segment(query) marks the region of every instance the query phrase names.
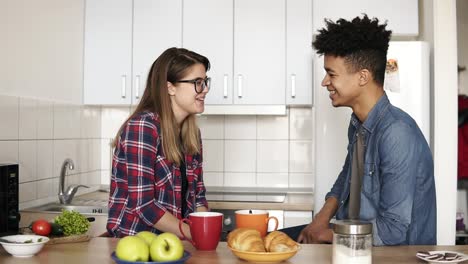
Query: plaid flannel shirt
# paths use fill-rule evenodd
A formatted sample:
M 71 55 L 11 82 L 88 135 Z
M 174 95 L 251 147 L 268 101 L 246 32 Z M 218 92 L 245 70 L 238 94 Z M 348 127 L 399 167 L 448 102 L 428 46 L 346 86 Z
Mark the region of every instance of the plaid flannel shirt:
M 182 181 L 179 167 L 166 159 L 162 149 L 162 137 L 160 133 L 160 120 L 158 115 L 151 112 L 143 112 L 132 118 L 123 129 L 113 155 L 111 182 L 107 228 L 110 235 L 117 237 L 132 235 L 144 230 L 159 232 L 153 227 L 166 212 L 170 213 L 179 219 L 184 218 L 181 214 L 182 198 L 181 189 Z M 208 208 L 202 174 L 202 157 L 201 150 L 199 154 L 191 155 L 185 155 L 186 173 L 188 184 L 186 197 L 187 205 L 187 214 L 193 212 L 198 207 L 204 206 Z

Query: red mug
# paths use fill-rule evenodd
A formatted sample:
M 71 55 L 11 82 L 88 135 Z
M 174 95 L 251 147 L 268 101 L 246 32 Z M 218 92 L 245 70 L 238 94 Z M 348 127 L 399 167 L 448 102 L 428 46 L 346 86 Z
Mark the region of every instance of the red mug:
M 205 250 L 207 251 L 216 249 L 221 236 L 222 229 L 223 225 L 223 214 L 216 212 L 197 212 L 189 214 L 188 218 L 181 219 L 179 222 L 179 229 L 181 233 L 183 238 L 191 242 L 194 247 L 199 250 Z M 183 223 L 187 223 L 189 226 L 192 239 L 187 238 L 183 231 L 182 226 Z

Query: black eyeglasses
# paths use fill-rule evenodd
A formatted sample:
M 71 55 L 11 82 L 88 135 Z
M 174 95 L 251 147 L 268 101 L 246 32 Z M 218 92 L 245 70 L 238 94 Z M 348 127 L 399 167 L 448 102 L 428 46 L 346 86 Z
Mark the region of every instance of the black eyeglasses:
M 177 83 L 190 83 L 194 84 L 194 88 L 196 92 L 198 94 L 203 92 L 205 88 L 207 88 L 209 92 L 210 87 L 211 79 L 210 77 L 206 77 L 205 79 L 201 78 L 197 78 L 192 80 L 181 80 L 174 82 Z

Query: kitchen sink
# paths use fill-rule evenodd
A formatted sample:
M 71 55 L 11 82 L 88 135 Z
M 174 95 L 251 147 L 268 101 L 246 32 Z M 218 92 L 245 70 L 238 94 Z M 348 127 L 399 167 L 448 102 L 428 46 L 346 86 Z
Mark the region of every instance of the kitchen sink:
M 95 215 L 107 215 L 108 211 L 108 208 L 103 206 L 81 205 L 70 205 L 55 203 L 51 203 L 49 204 L 48 204 L 32 208 L 25 209 L 22 211 L 33 212 L 46 212 L 61 213 L 63 209 L 64 210 L 69 210 L 69 211 L 73 210 L 78 212 L 82 214 Z

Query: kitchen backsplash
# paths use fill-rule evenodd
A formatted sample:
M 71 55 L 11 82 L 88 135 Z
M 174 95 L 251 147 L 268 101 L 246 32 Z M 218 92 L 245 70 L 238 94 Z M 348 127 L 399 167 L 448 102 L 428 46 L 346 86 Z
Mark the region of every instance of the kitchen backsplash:
M 203 142 L 204 166 L 204 177 L 206 186 L 247 187 L 302 188 L 308 188 L 312 191 L 314 183 L 313 130 L 313 108 L 289 108 L 286 116 L 220 116 L 216 115 L 204 116 L 199 116 L 198 121 L 201 131 Z M 116 132 L 131 110 L 127 107 L 102 107 L 102 132 L 103 138 L 107 138 L 107 144 L 102 145 L 103 158 L 106 154 L 110 157 L 111 151 L 108 143 L 114 137 Z M 109 162 L 103 166 L 103 183 L 108 182 L 109 178 L 110 158 L 104 158 L 102 163 Z
M 0 118 L 2 125 L 0 131 L 0 163 L 18 163 L 20 167 L 19 191 L 20 209 L 58 200 L 58 183 L 61 165 L 65 158 L 71 158 L 75 164 L 75 169 L 67 173 L 66 184 L 83 184 L 93 187 L 89 189 L 80 188 L 78 194 L 97 190 L 101 184 L 108 184 L 110 177 L 111 153 L 110 143 L 119 127 L 132 111 L 132 107 L 107 107 L 74 105 L 62 102 L 0 95 Z M 313 113 L 311 108 L 289 108 L 286 116 L 199 116 L 198 120 L 202 135 L 204 152 L 204 174 L 206 186 L 294 188 L 313 188 L 314 183 L 313 132 Z
M 0 95 L 0 119 L 1 123 L 0 136 L 0 163 L 19 163 L 19 194 L 20 208 L 24 208 L 47 202 L 58 201 L 58 183 L 61 165 L 65 158 L 70 158 L 74 161 L 75 169 L 67 172 L 66 184 L 85 184 L 93 188 L 87 189 L 80 189 L 78 194 L 98 189 L 101 179 L 101 111 L 100 107 L 73 105 L 66 103 L 28 98 L 23 98 Z

